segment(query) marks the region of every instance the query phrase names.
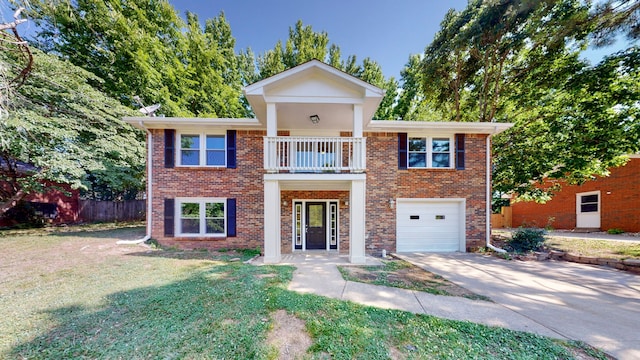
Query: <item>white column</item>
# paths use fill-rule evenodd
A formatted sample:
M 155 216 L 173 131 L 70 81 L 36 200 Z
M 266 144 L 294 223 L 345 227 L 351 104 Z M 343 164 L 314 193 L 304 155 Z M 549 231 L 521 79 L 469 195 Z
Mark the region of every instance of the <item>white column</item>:
M 281 219 L 280 208 L 280 193 L 279 182 L 276 180 L 264 180 L 264 263 L 279 263 L 281 259 L 280 228 Z
M 354 180 L 351 182 L 350 201 L 350 234 L 349 239 L 350 243 L 349 250 L 349 262 L 356 264 L 365 264 L 366 260 L 365 253 L 365 202 L 366 180 Z
M 362 137 L 363 135 L 363 121 L 364 123 L 363 115 L 363 111 L 362 104 L 354 104 L 353 107 L 353 116 L 354 114 L 353 121 L 353 137 Z
M 267 120 L 266 118 L 267 126 L 267 137 L 273 137 L 277 136 L 277 115 L 276 104 L 274 103 L 268 103 L 266 104 L 267 110 Z

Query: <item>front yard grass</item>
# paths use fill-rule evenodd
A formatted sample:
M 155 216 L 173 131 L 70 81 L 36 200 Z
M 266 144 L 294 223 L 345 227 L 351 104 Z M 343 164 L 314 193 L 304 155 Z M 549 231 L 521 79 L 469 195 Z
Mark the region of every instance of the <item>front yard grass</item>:
M 564 238 L 548 236 L 544 244 L 546 248 L 583 256 L 602 258 L 621 259 L 640 259 L 640 240 L 636 242 L 598 240 L 594 240 L 574 238 Z
M 145 231 L 141 227 L 104 228 L 69 228 L 65 232 L 49 231 L 18 233 L 0 232 L 0 345 L 0 358 L 15 359 L 89 358 L 126 359 L 156 358 L 275 359 L 279 357 L 278 348 L 266 340 L 274 324 L 273 315 L 280 309 L 303 321 L 312 342 L 303 358 L 370 359 L 475 358 L 570 359 L 578 354 L 584 358 L 605 358 L 601 353 L 593 353 L 582 344 L 563 342 L 526 333 L 393 310 L 384 310 L 308 294 L 304 295 L 285 290 L 294 270 L 291 266 L 251 266 L 238 261 L 227 261 L 230 257 L 249 258 L 251 253 L 211 253 L 203 251 L 163 250 L 140 246 L 117 246 L 115 240 L 141 237 Z

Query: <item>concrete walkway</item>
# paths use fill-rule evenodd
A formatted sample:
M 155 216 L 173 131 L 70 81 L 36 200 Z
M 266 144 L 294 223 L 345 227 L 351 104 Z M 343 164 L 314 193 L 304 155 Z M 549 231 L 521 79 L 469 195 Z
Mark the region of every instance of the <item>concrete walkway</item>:
M 316 252 L 283 255 L 282 264 L 289 264 L 297 267 L 288 289 L 302 293 L 310 293 L 382 308 L 396 309 L 456 320 L 463 320 L 564 339 L 581 340 L 601 349 L 620 359 L 640 359 L 640 276 L 608 269 L 563 262 L 524 262 L 508 261 L 486 256 L 459 253 L 449 254 L 402 254 L 403 258 L 427 270 L 440 275 L 478 294 L 490 297 L 495 303 L 450 296 L 439 296 L 421 292 L 347 281 L 343 280 L 336 265 L 349 265 L 347 256 Z M 367 258 L 367 265 L 380 264 L 376 258 Z M 261 264 L 263 258 L 258 258 L 252 263 Z

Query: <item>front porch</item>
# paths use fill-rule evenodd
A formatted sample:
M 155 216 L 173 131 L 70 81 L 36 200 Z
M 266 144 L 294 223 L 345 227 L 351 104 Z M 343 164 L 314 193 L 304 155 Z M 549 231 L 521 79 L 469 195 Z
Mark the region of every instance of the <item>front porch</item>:
M 357 264 L 365 264 L 365 174 L 264 174 L 264 222 L 265 226 L 264 263 L 280 263 L 284 254 L 316 250 L 329 251 L 338 254 L 348 254 L 349 262 Z

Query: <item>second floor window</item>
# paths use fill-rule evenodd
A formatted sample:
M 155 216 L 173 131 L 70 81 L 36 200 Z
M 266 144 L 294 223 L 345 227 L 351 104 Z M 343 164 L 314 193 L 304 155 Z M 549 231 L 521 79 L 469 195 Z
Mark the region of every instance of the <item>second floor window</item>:
M 450 138 L 446 137 L 410 137 L 408 140 L 408 168 L 451 168 L 452 150 L 451 144 L 452 142 Z
M 225 135 L 209 134 L 180 134 L 179 143 L 178 156 L 181 166 L 203 166 L 222 167 L 226 166 L 226 142 Z

